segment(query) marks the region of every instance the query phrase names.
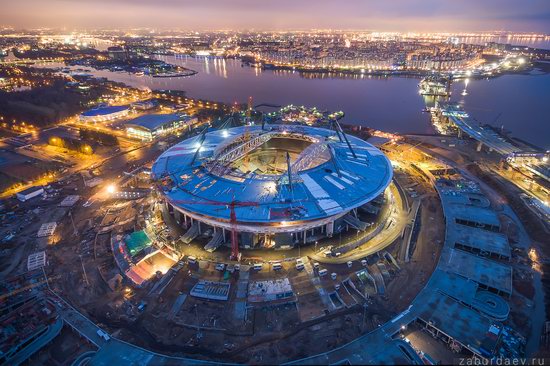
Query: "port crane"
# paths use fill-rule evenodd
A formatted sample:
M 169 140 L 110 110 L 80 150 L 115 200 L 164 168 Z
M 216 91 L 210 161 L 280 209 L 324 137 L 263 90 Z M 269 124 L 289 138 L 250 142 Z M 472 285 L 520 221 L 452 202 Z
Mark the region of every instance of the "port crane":
M 237 219 L 235 211 L 235 207 L 250 207 L 259 206 L 259 202 L 242 201 L 238 201 L 234 199 L 230 202 L 212 201 L 204 201 L 182 200 L 170 200 L 169 203 L 184 204 L 199 204 L 206 205 L 225 206 L 230 209 L 231 240 L 231 260 L 239 260 L 239 248 L 237 232 L 236 226 L 237 222 Z

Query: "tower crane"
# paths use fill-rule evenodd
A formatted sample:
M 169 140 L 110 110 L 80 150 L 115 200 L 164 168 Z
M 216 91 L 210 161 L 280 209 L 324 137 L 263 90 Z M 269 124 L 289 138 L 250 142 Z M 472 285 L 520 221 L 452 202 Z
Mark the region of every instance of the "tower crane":
M 204 201 L 182 200 L 170 200 L 170 203 L 183 204 L 199 204 L 206 205 L 225 206 L 230 209 L 231 240 L 231 260 L 239 260 L 239 248 L 237 232 L 236 223 L 237 225 L 237 219 L 235 211 L 235 207 L 250 207 L 259 206 L 259 202 L 239 201 L 234 199 L 230 202 L 212 201 Z

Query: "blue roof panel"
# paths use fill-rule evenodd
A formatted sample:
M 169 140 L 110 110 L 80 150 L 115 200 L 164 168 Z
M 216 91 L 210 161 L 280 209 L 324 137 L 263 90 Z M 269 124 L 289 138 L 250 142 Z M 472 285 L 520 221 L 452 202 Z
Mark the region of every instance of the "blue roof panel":
M 301 171 L 293 177 L 292 191 L 285 185 L 277 184 L 277 189 L 272 189 L 278 180 L 257 179 L 248 177 L 241 180 L 215 175 L 204 166 L 221 147 L 228 146 L 246 133 L 244 127 L 238 127 L 227 130 L 206 133 L 204 142 L 193 165 L 191 161 L 199 146 L 200 137 L 196 136 L 180 142 L 161 155 L 152 168 L 153 175 L 158 178 L 169 176 L 174 184 L 173 188 L 165 193 L 167 199 L 174 205 L 191 212 L 223 220 L 229 220 L 230 209 L 222 203 L 229 204 L 232 200 L 256 202 L 258 206 L 237 207 L 235 211 L 239 222 L 261 223 L 282 222 L 285 218 L 275 213 L 287 210 L 299 212 L 301 220 L 309 220 L 320 219 L 343 213 L 368 202 L 382 193 L 392 180 L 392 170 L 390 162 L 382 152 L 370 144 L 356 137 L 348 136 L 356 154 L 354 159 L 346 143 L 339 142 L 332 130 L 304 126 L 271 125 L 264 132 L 260 126 L 248 126 L 248 133 L 253 134 L 274 133 L 273 131 L 295 130 L 299 129 L 299 133 L 331 146 L 336 163 L 330 159 L 312 168 Z M 208 201 L 214 201 L 211 205 Z
M 128 110 L 128 106 L 106 106 L 108 107 L 103 107 L 91 109 L 82 113 L 82 116 L 89 117 L 107 115 L 119 112 L 126 110 Z
M 165 124 L 184 119 L 185 117 L 178 114 L 147 114 L 149 115 L 144 115 L 127 122 L 126 125 L 133 125 L 142 127 L 152 131 Z

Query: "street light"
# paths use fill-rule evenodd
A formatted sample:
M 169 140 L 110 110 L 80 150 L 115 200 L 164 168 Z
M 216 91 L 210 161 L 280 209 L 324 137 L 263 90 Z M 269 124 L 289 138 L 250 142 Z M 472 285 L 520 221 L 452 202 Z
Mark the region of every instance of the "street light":
M 113 184 L 111 184 L 107 186 L 107 192 L 112 195 L 113 194 L 116 192 L 116 186 Z

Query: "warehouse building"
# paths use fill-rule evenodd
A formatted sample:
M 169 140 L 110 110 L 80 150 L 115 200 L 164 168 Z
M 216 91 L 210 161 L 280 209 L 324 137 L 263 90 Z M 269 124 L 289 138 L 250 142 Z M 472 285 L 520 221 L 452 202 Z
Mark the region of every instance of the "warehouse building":
M 128 137 L 135 138 L 141 140 L 150 141 L 159 136 L 176 132 L 194 124 L 198 120 L 195 118 L 187 115 L 175 114 L 151 114 L 141 116 L 130 121 L 125 124 Z
M 106 107 L 100 107 L 94 108 L 82 113 L 79 118 L 81 122 L 99 122 L 110 121 L 121 118 L 127 116 L 129 112 L 129 108 L 126 106 L 108 106 Z
M 22 202 L 26 202 L 26 201 L 35 197 L 43 194 L 45 189 L 41 186 L 35 186 L 24 190 L 16 194 L 17 199 Z

